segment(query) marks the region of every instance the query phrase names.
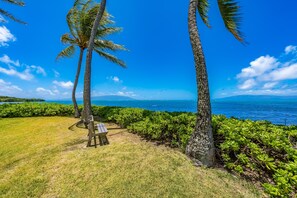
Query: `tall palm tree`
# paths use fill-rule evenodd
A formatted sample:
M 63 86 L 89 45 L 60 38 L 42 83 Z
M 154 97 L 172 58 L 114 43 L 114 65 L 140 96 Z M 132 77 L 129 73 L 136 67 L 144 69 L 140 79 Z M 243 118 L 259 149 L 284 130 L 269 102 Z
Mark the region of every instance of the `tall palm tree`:
M 1 8 L 0 9 L 0 16 L 2 15 L 7 17 L 14 21 L 24 24 L 26 24 L 26 23 L 14 17 L 15 16 L 5 10 Z M 23 6 L 21 7 L 25 6 L 25 3 L 23 1 L 17 0 L 1 0 L 4 2 L 12 4 L 19 6 Z M 0 19 L 0 22 L 5 22 L 5 20 L 4 19 Z
M 72 94 L 72 99 L 75 111 L 75 117 L 80 117 L 80 114 L 76 100 L 76 90 L 80 74 L 83 56 L 84 56 L 84 51 L 87 49 L 90 37 L 91 37 L 91 29 L 97 12 L 100 8 L 98 4 L 94 5 L 90 0 L 86 2 L 76 1 L 73 8 L 68 12 L 67 17 L 67 22 L 70 32 L 62 35 L 61 40 L 62 43 L 70 45 L 67 47 L 58 54 L 57 59 L 64 57 L 72 57 L 75 53 L 75 48 L 78 47 L 80 51 L 78 65 L 73 87 Z M 115 23 L 110 19 L 112 17 L 106 11 L 97 32 L 95 36 L 94 45 L 94 49 L 97 54 L 125 68 L 125 63 L 108 53 L 107 50 L 115 51 L 118 50 L 126 50 L 123 46 L 116 44 L 111 41 L 103 39 L 107 36 L 121 31 L 121 28 L 114 27 L 110 26 Z
M 95 36 L 97 33 L 99 25 L 100 27 L 100 22 L 104 14 L 106 6 L 106 0 L 102 0 L 100 6 L 100 8 L 97 13 L 96 18 L 93 24 L 91 35 L 88 45 L 85 73 L 84 80 L 84 89 L 83 93 L 84 107 L 84 112 L 85 121 L 86 121 L 85 125 L 89 123 L 89 119 L 91 114 L 92 114 L 91 103 L 91 71 L 92 55 L 94 48 L 95 40 Z
M 188 14 L 188 27 L 195 63 L 196 77 L 198 93 L 197 116 L 196 126 L 186 148 L 186 154 L 195 161 L 198 165 L 202 165 L 210 167 L 214 165 L 215 161 L 215 151 L 212 128 L 211 125 L 211 107 L 206 64 L 204 55 L 198 31 L 197 22 L 197 15 L 196 17 L 197 10 L 204 23 L 210 28 L 208 17 L 209 1 L 207 0 L 190 0 Z M 233 0 L 217 0 L 220 12 L 226 28 L 233 34 L 235 38 L 241 42 L 243 42 L 243 36 L 239 29 L 240 22 L 239 7 L 237 3 Z

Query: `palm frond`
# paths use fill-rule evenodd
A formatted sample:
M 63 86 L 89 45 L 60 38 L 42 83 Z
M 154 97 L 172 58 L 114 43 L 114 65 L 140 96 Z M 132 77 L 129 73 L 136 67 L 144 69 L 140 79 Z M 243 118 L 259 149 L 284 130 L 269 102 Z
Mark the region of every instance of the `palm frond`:
M 125 62 L 112 55 L 99 49 L 96 48 L 93 50 L 101 56 L 114 63 L 119 65 L 124 68 L 126 68 L 126 64 L 124 63 Z
M 0 8 L 0 14 L 9 18 L 14 21 L 22 24 L 26 24 L 27 23 L 14 17 L 13 15 L 6 11 Z
M 61 58 L 69 58 L 73 56 L 75 52 L 75 46 L 72 45 L 68 47 L 63 50 L 57 55 L 56 60 L 60 59 Z
M 13 4 L 20 6 L 24 6 L 26 4 L 22 1 L 18 0 L 2 0 L 2 1 Z
M 232 33 L 235 38 L 241 42 L 244 42 L 243 34 L 240 30 L 240 26 L 241 22 L 242 19 L 240 14 L 239 11 L 240 8 L 237 2 L 233 0 L 218 0 L 218 3 L 220 11 L 222 17 L 226 28 Z
M 209 8 L 209 4 L 208 0 L 199 0 L 197 4 L 198 13 L 199 13 L 202 20 L 206 25 L 208 27 L 210 27 L 208 14 Z
M 93 42 L 95 43 L 95 47 L 103 50 L 108 50 L 115 51 L 120 50 L 127 51 L 127 50 L 124 46 L 117 44 L 113 43 L 112 41 L 102 40 L 97 39 Z
M 61 42 L 64 44 L 69 44 L 74 45 L 78 43 L 75 41 L 76 40 L 72 38 L 70 34 L 66 33 L 67 34 L 63 34 L 61 37 Z
M 97 31 L 97 35 L 95 36 L 98 38 L 102 38 L 104 37 L 112 34 L 121 32 L 123 30 L 122 28 L 114 27 L 104 27 L 106 28 L 102 28 Z
M 82 5 L 81 11 L 82 13 L 86 13 L 87 11 L 88 9 L 89 11 L 92 6 L 93 2 L 92 0 L 88 0 L 84 3 L 80 5 Z M 94 5 L 93 7 L 95 7 Z
M 79 10 L 77 10 L 74 6 L 72 9 L 71 8 L 67 14 L 66 18 L 67 24 L 72 36 L 76 38 L 76 39 L 78 38 L 79 26 L 78 22 L 79 18 Z

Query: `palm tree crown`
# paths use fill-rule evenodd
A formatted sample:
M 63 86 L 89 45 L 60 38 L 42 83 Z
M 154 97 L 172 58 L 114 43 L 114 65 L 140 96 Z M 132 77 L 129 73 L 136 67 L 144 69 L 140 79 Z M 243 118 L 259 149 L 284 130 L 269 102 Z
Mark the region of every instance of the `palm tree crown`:
M 61 42 L 69 46 L 67 47 L 58 54 L 57 59 L 64 57 L 69 57 L 73 56 L 75 52 L 75 48 L 78 47 L 84 50 L 87 49 L 91 33 L 93 23 L 95 19 L 97 12 L 99 8 L 99 5 L 92 5 L 90 0 L 85 3 L 78 1 L 76 2 L 74 7 L 70 10 L 67 16 L 67 22 L 70 32 L 65 34 L 61 36 Z M 116 44 L 114 42 L 104 39 L 109 35 L 120 32 L 123 28 L 114 27 L 110 26 L 114 24 L 114 21 L 111 20 L 112 16 L 106 12 L 105 12 L 96 35 L 95 42 L 95 51 L 101 56 L 123 67 L 126 66 L 124 62 L 116 57 L 107 52 L 109 51 L 126 50 L 122 45 Z

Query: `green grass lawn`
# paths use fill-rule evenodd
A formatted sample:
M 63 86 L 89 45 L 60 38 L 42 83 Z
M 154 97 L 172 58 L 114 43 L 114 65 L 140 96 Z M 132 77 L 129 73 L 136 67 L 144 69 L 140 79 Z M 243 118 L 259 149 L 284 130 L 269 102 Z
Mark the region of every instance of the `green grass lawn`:
M 259 197 L 264 196 L 250 184 L 231 175 L 221 170 L 199 168 L 195 167 L 187 157 L 179 151 L 161 146 L 156 146 L 150 142 L 143 141 L 137 136 L 129 133 L 113 124 L 107 124 L 109 131 L 108 137 L 111 144 L 107 146 L 95 148 L 86 148 L 87 130 L 74 127 L 73 131 L 67 128 L 75 123 L 77 119 L 62 117 L 47 117 L 45 118 L 22 118 L 0 119 L 0 197 L 121 197 L 250 197 Z

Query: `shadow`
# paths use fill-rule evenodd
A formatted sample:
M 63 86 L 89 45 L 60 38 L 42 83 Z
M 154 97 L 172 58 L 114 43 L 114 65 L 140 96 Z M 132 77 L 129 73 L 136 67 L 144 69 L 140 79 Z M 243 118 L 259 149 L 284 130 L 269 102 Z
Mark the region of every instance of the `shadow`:
M 126 131 L 120 131 L 120 132 L 108 135 L 109 136 L 113 136 L 121 134 L 125 132 Z
M 123 128 L 109 128 L 107 127 L 108 130 L 119 130 Z
M 64 143 L 64 146 L 69 147 L 76 146 L 83 143 L 87 142 L 87 140 L 83 139 L 75 139 L 75 140 L 70 142 Z
M 80 121 L 79 121 L 75 123 L 69 127 L 68 126 L 68 130 L 72 131 L 76 131 L 74 129 L 74 127 L 82 128 L 80 127 L 79 126 L 83 124 L 83 122 L 81 119 Z M 84 126 L 85 125 L 83 125 L 83 126 Z

